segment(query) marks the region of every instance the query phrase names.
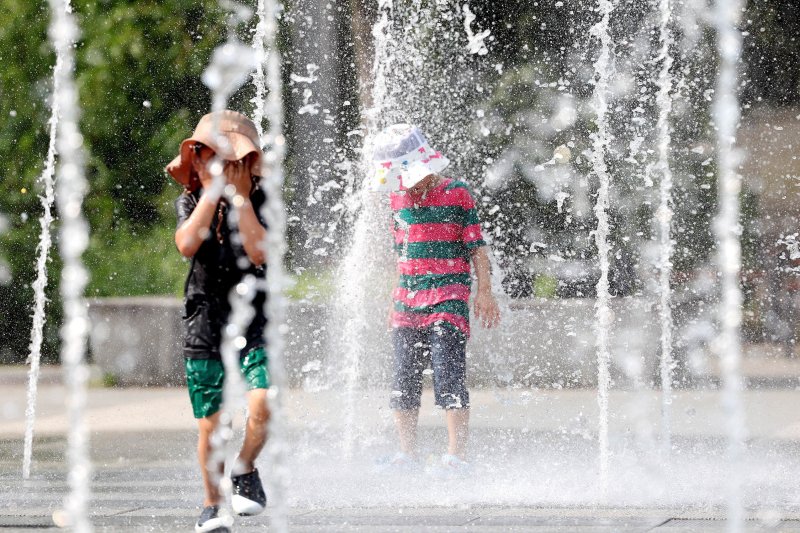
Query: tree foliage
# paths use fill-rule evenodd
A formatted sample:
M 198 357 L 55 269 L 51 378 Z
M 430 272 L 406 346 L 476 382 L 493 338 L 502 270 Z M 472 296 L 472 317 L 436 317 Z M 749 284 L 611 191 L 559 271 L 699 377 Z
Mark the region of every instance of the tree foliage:
M 84 207 L 92 232 L 91 246 L 83 258 L 92 274 L 87 296 L 179 293 L 185 268 L 172 243 L 173 201 L 181 190 L 167 178 L 162 168 L 177 153 L 175 149 L 209 107 L 209 93 L 199 80 L 213 48 L 226 36 L 224 18 L 215 1 L 175 0 L 126 1 L 104 0 L 74 5 L 82 32 L 77 48 L 77 79 L 82 110 L 81 128 L 88 154 L 87 175 L 91 188 Z M 1 254 L 9 262 L 13 282 L 0 286 L 0 312 L 5 326 L 0 330 L 1 360 L 21 361 L 27 353 L 35 259 L 41 209 L 36 195 L 48 142 L 49 97 L 54 54 L 47 40 L 48 8 L 44 1 L 11 0 L 12 8 L 0 11 L 0 58 L 4 66 L 0 74 L 0 144 L 0 211 L 9 218 L 9 232 L 2 236 Z M 58 263 L 50 262 L 48 326 L 44 357 L 56 357 L 58 313 Z
M 179 293 L 186 267 L 172 246 L 173 202 L 180 190 L 163 172 L 164 165 L 175 155 L 177 146 L 209 108 L 209 93 L 199 80 L 214 47 L 227 36 L 228 26 L 216 0 L 99 0 L 72 3 L 83 32 L 76 48 L 83 131 L 88 157 L 87 174 L 91 189 L 84 205 L 93 235 L 84 259 L 92 274 L 87 296 Z M 33 278 L 41 210 L 37 196 L 48 143 L 49 98 L 54 54 L 47 39 L 49 8 L 45 0 L 6 0 L 0 14 L 0 212 L 0 259 L 9 265 L 11 283 L 0 283 L 0 361 L 24 361 L 29 339 Z M 547 144 L 550 152 L 533 163 L 547 163 L 555 146 L 574 141 L 581 151 L 591 128 L 589 117 L 580 115 L 571 129 L 583 131 L 580 140 L 567 128 L 540 142 L 541 128 L 532 123 L 515 131 L 517 121 L 539 115 L 547 101 L 558 103 L 559 84 L 583 99 L 590 91 L 585 73 L 593 45 L 587 31 L 596 16 L 585 2 L 566 0 L 556 7 L 544 2 L 512 0 L 505 2 L 472 2 L 478 27 L 492 29 L 491 53 L 484 57 L 483 84 L 498 90 L 487 96 L 482 108 L 509 122 L 487 141 L 495 155 L 515 142 Z M 796 60 L 800 47 L 793 4 L 784 0 L 753 0 L 744 14 L 746 78 L 743 94 L 746 104 L 789 105 L 800 101 L 800 66 Z M 714 203 L 714 165 L 705 165 L 706 156 L 692 156 L 693 141 L 711 136 L 708 115 L 675 121 L 676 153 L 687 159 L 675 188 L 681 204 L 676 223 L 685 229 L 677 237 L 676 268 L 687 269 L 711 250 L 710 217 Z M 592 224 L 568 216 L 571 199 L 562 207 L 515 168 L 511 186 L 494 192 L 486 205 L 503 204 L 504 226 L 512 229 L 498 244 L 508 256 L 540 255 L 528 229 L 533 222 L 540 230 L 565 237 Z M 340 117 L 338 138 L 345 139 L 356 125 L 359 111 L 355 96 L 358 71 L 368 74 L 371 60 L 369 27 L 377 12 L 369 0 L 336 3 L 338 100 L 354 102 Z M 51 254 L 45 356 L 56 358 L 59 307 L 57 291 L 59 272 L 57 254 Z M 283 18 L 286 80 L 290 69 L 303 75 L 286 27 L 303 16 L 299 11 Z M 693 69 L 679 60 L 676 71 L 711 88 L 715 74 L 711 60 Z M 644 203 L 616 216 L 620 223 L 649 219 L 652 211 Z M 292 149 L 293 89 L 287 82 L 287 136 Z M 237 93 L 231 107 L 249 112 L 249 90 Z M 623 55 L 635 50 L 638 42 L 619 40 L 617 52 Z M 632 3 L 620 7 L 620 13 L 639 13 L 641 7 Z M 569 245 L 575 254 L 583 254 L 589 241 Z M 686 101 L 702 99 L 704 94 L 688 91 Z M 250 27 L 239 27 L 241 39 L 248 40 Z M 648 227 L 639 225 L 633 228 L 647 238 Z M 287 1 L 287 13 L 302 4 Z M 756 210 L 755 202 L 748 199 L 747 212 Z M 640 23 L 653 25 L 653 20 L 636 18 Z M 290 150 L 288 161 L 291 170 L 294 159 Z M 586 172 L 578 163 L 573 171 Z M 492 154 L 472 154 L 483 159 Z

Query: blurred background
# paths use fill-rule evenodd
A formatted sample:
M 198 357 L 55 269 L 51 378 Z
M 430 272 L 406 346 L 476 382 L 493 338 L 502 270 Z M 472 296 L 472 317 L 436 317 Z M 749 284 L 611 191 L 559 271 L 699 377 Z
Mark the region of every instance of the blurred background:
M 596 224 L 592 210 L 596 186 L 590 172 L 592 64 L 597 52 L 586 35 L 596 18 L 587 2 L 564 0 L 473 2 L 474 30 L 489 30 L 484 51 L 465 52 L 469 44 L 457 1 L 413 0 L 415 19 L 405 29 L 418 42 L 430 43 L 420 57 L 405 58 L 427 75 L 415 81 L 414 96 L 430 101 L 395 118 L 419 123 L 437 146 L 455 161 L 453 170 L 475 189 L 487 235 L 492 239 L 504 292 L 515 300 L 592 298 L 598 275 L 594 242 L 588 235 Z M 180 295 L 188 266 L 173 247 L 174 203 L 181 190 L 162 170 L 211 104 L 209 91 L 199 80 L 213 49 L 229 36 L 228 13 L 214 0 L 93 0 L 73 3 L 83 33 L 77 46 L 77 72 L 90 185 L 84 208 L 93 234 L 84 260 L 91 274 L 87 297 Z M 370 1 L 286 0 L 280 21 L 288 153 L 285 195 L 289 211 L 290 250 L 287 267 L 297 281 L 291 298 L 331 295 L 334 268 L 347 245 L 355 213 L 347 201 L 353 194 L 364 131 L 362 112 L 369 107 L 373 54 L 372 29 L 379 9 Z M 743 116 L 737 143 L 743 154 L 742 231 L 746 342 L 768 347 L 780 357 L 794 357 L 800 314 L 798 201 L 800 124 L 800 18 L 791 0 L 752 0 L 743 15 L 744 48 L 740 92 Z M 0 21 L 0 363 L 25 363 L 30 339 L 34 269 L 39 230 L 39 182 L 47 151 L 49 106 L 54 54 L 47 40 L 48 6 L 43 0 L 3 0 Z M 675 182 L 673 309 L 677 323 L 715 301 L 713 217 L 716 213 L 716 174 L 710 109 L 716 76 L 716 46 L 702 9 L 689 2 L 677 6 L 671 158 Z M 652 140 L 658 65 L 649 59 L 658 39 L 656 11 L 633 3 L 625 5 L 612 30 L 619 61 L 615 66 L 610 169 L 615 178 L 612 193 L 612 293 L 619 296 L 653 295 L 656 290 L 656 233 L 653 219 L 659 187 L 654 186 Z M 43 358 L 51 363 L 58 359 L 58 253 L 50 263 L 49 301 Z M 229 107 L 249 114 L 253 110 L 251 84 L 234 95 Z M 239 39 L 250 43 L 254 22 L 232 26 Z M 399 94 L 412 90 L 399 84 L 388 89 Z M 463 41 L 463 48 L 436 45 Z

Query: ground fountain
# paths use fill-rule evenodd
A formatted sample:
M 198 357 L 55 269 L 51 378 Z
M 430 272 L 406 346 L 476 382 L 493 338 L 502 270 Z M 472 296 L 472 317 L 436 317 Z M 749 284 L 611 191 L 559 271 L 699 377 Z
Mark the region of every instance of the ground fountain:
M 79 533 L 92 531 L 88 510 L 92 469 L 89 457 L 88 432 L 84 415 L 87 398 L 88 369 L 85 363 L 86 343 L 90 325 L 83 296 L 88 276 L 81 257 L 89 242 L 89 228 L 82 216 L 82 203 L 88 187 L 84 174 L 83 140 L 79 128 L 80 110 L 77 89 L 73 76 L 75 67 L 74 46 L 78 36 L 78 30 L 69 1 L 50 0 L 51 14 L 50 38 L 63 65 L 55 72 L 59 76 L 54 85 L 59 91 L 53 94 L 54 106 L 60 113 L 60 121 L 56 139 L 56 147 L 60 160 L 57 176 L 56 201 L 61 220 L 59 239 L 59 250 L 64 263 L 60 286 L 65 316 L 61 331 L 62 344 L 61 357 L 67 389 L 67 398 L 69 429 L 67 443 L 68 477 L 70 488 L 60 525 L 67 525 Z
M 508 127 L 483 96 L 497 89 L 477 80 L 480 69 L 503 71 L 502 58 L 495 58 L 491 33 L 468 3 L 378 0 L 368 107 L 355 136 L 364 139 L 357 157 L 333 166 L 350 169 L 345 181 L 351 189 L 332 218 L 345 210 L 349 233 L 345 253 L 334 274 L 336 293 L 326 305 L 330 317 L 319 354 L 304 373 L 316 377 L 290 385 L 291 342 L 307 345 L 313 341 L 302 323 L 285 326 L 293 304 L 285 299 L 286 212 L 282 194 L 285 150 L 281 62 L 277 41 L 278 5 L 272 0 L 259 0 L 252 48 L 231 37 L 212 59 L 204 79 L 215 95 L 214 110 L 227 106 L 229 96 L 253 74 L 253 112 L 265 156 L 262 179 L 269 201 L 263 214 L 268 223 L 268 339 L 272 380 L 270 437 L 266 457 L 273 529 L 285 532 L 296 519 L 295 510 L 346 509 L 351 524 L 373 509 L 470 513 L 487 506 L 551 509 L 568 516 L 591 512 L 700 514 L 723 509 L 731 531 L 743 531 L 747 511 L 762 512 L 765 524 L 774 523 L 776 513 L 795 511 L 798 496 L 792 427 L 755 426 L 761 437 L 745 448 L 744 407 L 748 392 L 741 386 L 741 312 L 737 153 L 733 145 L 739 113 L 735 67 L 739 61 L 738 2 L 719 1 L 715 15 L 722 68 L 713 99 L 718 141 L 713 157 L 719 169 L 720 210 L 716 226 L 722 287 L 719 302 L 719 337 L 713 349 L 721 361 L 722 407 L 711 379 L 691 389 L 676 386 L 676 339 L 684 333 L 672 314 L 676 190 L 684 171 L 672 162 L 682 157 L 674 146 L 673 127 L 679 113 L 701 113 L 681 99 L 686 84 L 677 34 L 687 7 L 661 0 L 645 18 L 653 36 L 646 44 L 626 36 L 618 21 L 627 7 L 612 0 L 600 0 L 590 12 L 591 38 L 580 58 L 584 68 L 566 81 L 547 72 L 529 73 L 550 99 L 525 117 L 527 127 L 540 132 L 503 153 L 484 147 Z M 595 293 L 559 301 L 539 295 L 504 301 L 504 323 L 498 332 L 476 331 L 469 354 L 474 383 L 472 448 L 474 473 L 454 486 L 422 475 L 395 476 L 378 473 L 373 462 L 396 448 L 388 410 L 389 340 L 385 328 L 393 261 L 388 228 L 392 218 L 385 198 L 363 188 L 375 132 L 394 122 L 415 122 L 431 133 L 434 146 L 455 155 L 453 171 L 474 189 L 487 217 L 510 208 L 493 200 L 493 187 L 502 188 L 518 173 L 556 204 L 557 213 L 590 221 L 573 233 L 594 252 L 584 264 Z M 80 417 L 82 387 L 80 294 L 82 271 L 73 261 L 62 282 L 68 308 L 64 360 L 76 407 L 70 445 L 72 496 L 63 522 L 88 531 L 87 508 L 89 469 Z M 233 312 L 222 343 L 226 368 L 234 370 L 239 337 L 251 314 L 255 283 L 248 279 L 231 296 Z M 650 293 L 621 296 L 612 276 L 626 241 L 642 247 L 636 267 L 649 272 Z M 80 175 L 81 157 L 65 139 L 74 139 L 77 116 L 62 112 L 59 127 L 62 187 L 70 187 Z M 71 204 L 61 204 L 64 257 L 76 262 L 85 236 L 68 224 L 81 205 L 75 189 L 58 189 Z M 421 447 L 433 456 L 442 445 L 442 418 L 427 399 L 422 411 Z M 648 205 L 653 235 L 639 238 L 618 215 L 624 202 Z M 230 423 L 242 409 L 237 372 L 227 372 L 225 411 Z M 533 245 L 541 261 L 561 265 L 573 258 L 541 239 Z M 57 104 L 74 113 L 70 80 L 59 74 Z M 650 59 L 641 70 L 629 75 L 624 46 Z M 501 239 L 513 222 L 495 219 L 484 227 L 488 238 Z M 230 427 L 224 424 L 215 461 L 229 460 Z M 510 263 L 498 253 L 493 270 L 498 294 Z M 310 86 L 316 70 L 294 65 L 289 77 Z M 784 400 L 771 392 L 749 400 L 765 411 Z M 178 485 L 169 496 L 194 501 L 193 489 Z M 177 479 L 188 486 L 189 460 L 179 459 Z M 641 87 L 629 81 L 649 77 Z
M 482 56 L 487 52 L 483 41 L 491 34 L 487 31 L 473 32 L 474 17 L 468 4 L 430 6 L 418 1 L 399 4 L 381 0 L 378 4 L 378 18 L 372 30 L 374 45 L 370 86 L 369 108 L 365 110 L 363 120 L 364 139 L 359 162 L 347 166 L 355 170 L 348 180 L 357 186 L 346 204 L 354 221 L 347 251 L 337 272 L 336 309 L 330 329 L 333 335 L 331 342 L 344 356 L 343 362 L 334 354 L 326 364 L 333 371 L 326 387 L 343 389 L 346 402 L 341 408 L 346 417 L 343 444 L 346 457 L 353 457 L 353 442 L 375 442 L 383 428 L 359 426 L 358 403 L 367 388 L 374 388 L 377 383 L 386 383 L 390 361 L 386 355 L 390 340 L 385 328 L 388 313 L 394 259 L 387 229 L 391 217 L 387 195 L 376 194 L 361 184 L 371 167 L 372 140 L 379 130 L 393 123 L 404 122 L 419 124 L 436 135 L 437 147 L 452 149 L 471 156 L 457 162 L 454 172 L 465 174 L 473 171 L 472 158 L 479 156 L 475 138 L 463 128 L 472 120 L 460 112 L 479 90 L 468 77 L 473 68 L 469 63 L 471 55 Z M 469 45 L 451 48 L 451 44 L 462 40 L 466 33 Z M 429 65 L 425 77 L 421 78 L 416 74 L 424 63 Z M 408 84 L 403 80 L 417 78 L 418 83 Z M 432 31 L 439 33 L 439 39 L 431 38 Z M 448 106 L 439 105 L 443 101 L 451 102 Z
M 595 239 L 599 257 L 600 275 L 597 284 L 596 323 L 598 374 L 598 403 L 600 411 L 598 430 L 600 485 L 601 494 L 605 497 L 608 485 L 609 452 L 608 433 L 608 392 L 610 387 L 608 333 L 613 324 L 612 312 L 609 305 L 609 229 L 608 217 L 610 177 L 605 160 L 609 139 L 607 130 L 609 87 L 609 81 L 613 71 L 612 42 L 609 30 L 610 18 L 615 7 L 614 3 L 608 0 L 600 0 L 598 8 L 602 18 L 592 29 L 592 33 L 600 44 L 600 54 L 594 65 L 596 83 L 593 96 L 593 108 L 596 114 L 597 129 L 593 139 L 592 165 L 600 183 L 594 210 L 597 220 Z
M 339 291 L 342 297 L 338 299 L 342 308 L 337 315 L 345 317 L 343 334 L 341 338 L 342 350 L 345 355 L 343 368 L 338 379 L 345 393 L 345 430 L 342 446 L 344 456 L 349 459 L 354 456 L 354 447 L 359 430 L 355 414 L 364 371 L 363 366 L 368 354 L 370 323 L 366 317 L 389 307 L 386 290 L 380 292 L 377 299 L 366 291 L 369 286 L 381 286 L 380 277 L 389 267 L 391 253 L 387 244 L 374 230 L 389 213 L 386 200 L 370 193 L 368 188 L 361 186 L 352 209 L 361 211 L 354 225 L 349 253 L 341 264 Z M 375 42 L 375 55 L 373 66 L 372 108 L 365 113 L 368 134 L 365 138 L 361 169 L 369 169 L 371 140 L 378 130 L 382 112 L 387 101 L 387 73 L 391 67 L 391 53 L 387 42 L 394 8 L 390 2 L 379 2 L 380 16 L 372 31 Z M 355 183 L 364 182 L 364 175 L 359 171 L 353 179 Z M 367 301 L 378 301 L 367 311 Z M 339 328 L 331 328 L 336 333 Z
M 716 220 L 715 230 L 719 243 L 717 262 L 721 276 L 721 297 L 719 307 L 719 332 L 715 344 L 715 351 L 721 361 L 724 391 L 723 404 L 728 426 L 728 458 L 730 474 L 728 485 L 728 519 L 730 532 L 744 531 L 743 475 L 738 467 L 744 455 L 746 432 L 742 391 L 740 330 L 742 322 L 742 296 L 739 282 L 741 261 L 739 193 L 741 189 L 741 177 L 736 173 L 740 160 L 734 146 L 740 113 L 737 96 L 737 67 L 741 54 L 741 33 L 736 29 L 741 10 L 741 1 L 718 1 L 714 13 L 717 26 L 718 49 L 721 57 L 721 62 L 713 114 L 717 129 L 718 164 L 720 169 L 719 186 L 719 213 Z
M 671 31 L 672 15 L 672 0 L 662 0 L 659 4 L 660 17 L 659 32 L 660 50 L 657 58 L 661 63 L 658 79 L 658 92 L 656 98 L 658 110 L 658 120 L 657 124 L 658 136 L 659 206 L 655 217 L 658 221 L 660 253 L 659 262 L 659 290 L 660 294 L 659 315 L 661 334 L 660 380 L 662 395 L 662 416 L 661 433 L 662 449 L 667 456 L 670 452 L 671 446 L 670 413 L 672 398 L 673 363 L 672 352 L 674 326 L 671 312 L 672 238 L 672 174 L 670 166 L 670 116 L 672 108 L 672 94 L 673 90 L 672 71 L 674 63 L 672 52 L 673 40 Z
M 256 88 L 254 120 L 258 129 L 262 127 L 263 117 L 268 117 L 268 130 L 260 133 L 263 140 L 262 148 L 266 158 L 263 178 L 268 201 L 264 208 L 263 215 L 270 229 L 265 246 L 267 251 L 268 289 L 270 296 L 266 303 L 266 315 L 269 319 L 266 334 L 270 352 L 270 372 L 273 386 L 269 398 L 272 415 L 269 427 L 270 440 L 267 447 L 271 463 L 271 473 L 268 484 L 274 509 L 271 518 L 272 527 L 279 532 L 288 531 L 288 513 L 287 494 L 290 484 L 290 474 L 287 464 L 290 448 L 284 404 L 286 392 L 289 388 L 285 359 L 285 329 L 286 306 L 285 291 L 288 283 L 284 268 L 284 257 L 287 249 L 286 236 L 286 209 L 283 201 L 285 140 L 283 134 L 283 108 L 280 52 L 278 48 L 277 32 L 278 4 L 275 0 L 259 0 L 257 12 L 259 18 L 253 43 L 257 55 L 256 72 L 253 82 Z
M 655 264 L 657 275 L 657 321 L 659 325 L 657 374 L 660 382 L 658 428 L 660 443 L 650 439 L 653 418 L 651 408 L 640 402 L 627 413 L 639 426 L 645 453 L 662 449 L 663 468 L 673 468 L 670 456 L 673 452 L 672 415 L 674 409 L 672 345 L 674 338 L 671 308 L 672 201 L 671 140 L 672 100 L 676 94 L 673 76 L 673 7 L 669 1 L 659 3 L 656 13 L 658 42 L 651 56 L 658 73 L 648 105 L 655 109 L 656 120 L 639 142 L 650 141 L 653 145 L 637 147 L 643 159 L 641 175 L 646 175 L 650 187 L 657 183 L 658 201 L 653 213 L 659 246 Z M 622 438 L 609 433 L 610 420 L 621 416 L 614 412 L 611 369 L 614 358 L 608 337 L 619 321 L 611 307 L 613 301 L 608 288 L 609 261 L 603 257 L 612 253 L 606 213 L 615 200 L 611 197 L 613 168 L 606 166 L 605 155 L 617 141 L 604 124 L 619 88 L 612 86 L 616 45 L 612 39 L 610 26 L 616 14 L 613 2 L 602 2 L 598 14 L 601 19 L 593 31 L 599 51 L 595 62 L 594 97 L 589 104 L 598 126 L 593 138 L 591 167 L 600 184 L 595 211 L 599 225 L 593 232 L 600 254 L 596 333 L 598 362 L 598 427 L 587 434 L 597 434 L 599 445 L 598 493 L 583 492 L 584 501 L 620 501 L 620 489 L 608 485 L 611 478 L 617 486 L 620 469 L 633 466 L 652 469 L 656 463 L 632 456 L 623 450 Z M 369 231 L 382 216 L 388 219 L 388 210 L 364 192 L 354 204 L 363 210 L 354 227 L 352 246 L 341 271 L 343 308 L 348 320 L 345 329 L 345 381 L 330 387 L 334 389 L 343 383 L 341 407 L 346 414 L 344 439 L 347 457 L 358 456 L 353 444 L 380 446 L 380 431 L 367 429 L 358 404 L 372 397 L 363 382 L 382 382 L 387 376 L 373 370 L 376 358 L 386 362 L 382 349 L 374 347 L 377 336 L 368 337 L 366 332 L 379 328 L 377 316 L 385 306 L 386 295 L 362 293 L 364 286 L 376 286 L 374 270 L 387 270 L 385 250 L 381 251 L 381 236 Z M 416 113 L 424 121 L 426 112 L 407 108 L 424 108 L 424 99 L 419 99 L 412 88 L 404 87 L 404 92 L 393 92 L 398 84 L 391 81 L 402 69 L 406 54 L 411 57 L 424 55 L 429 50 L 413 43 L 414 32 L 428 14 L 422 5 L 414 7 L 407 13 L 404 5 L 382 4 L 382 16 L 375 30 L 376 40 L 375 87 L 373 95 L 373 113 L 388 123 Z M 647 397 L 648 369 L 637 362 L 628 376 L 642 398 Z M 490 430 L 490 436 L 496 438 L 488 446 L 507 460 L 498 450 L 505 449 L 504 437 Z M 407 19 L 412 23 L 396 36 L 392 32 L 392 22 Z M 470 29 L 466 37 L 475 51 L 481 48 L 474 44 L 476 33 Z M 382 122 L 373 119 L 367 132 L 378 130 Z M 471 11 L 465 7 L 465 25 L 469 29 Z M 668 491 L 670 483 L 656 483 L 661 489 Z M 618 450 L 619 457 L 614 456 L 611 449 Z M 370 146 L 368 134 L 364 149 Z M 429 113 L 439 118 L 436 109 Z
M 328 384 L 323 384 L 319 392 L 330 396 L 334 406 L 327 414 L 337 411 L 340 417 L 330 422 L 312 422 L 312 432 L 336 432 L 341 435 L 341 459 L 348 467 L 347 487 L 368 483 L 369 469 L 361 463 L 365 450 L 380 449 L 390 444 L 385 418 L 372 419 L 364 414 L 364 404 L 381 397 L 367 384 L 385 381 L 385 349 L 380 347 L 379 322 L 388 300 L 383 288 L 367 292 L 366 287 L 379 288 L 392 261 L 384 238 L 377 229 L 389 213 L 380 199 L 358 187 L 349 204 L 356 213 L 351 244 L 338 276 L 341 284 L 334 321 L 332 345 L 342 344 L 335 364 L 331 364 Z M 621 469 L 630 468 L 635 471 L 646 463 L 626 452 L 610 421 L 617 417 L 612 399 L 611 380 L 612 347 L 608 338 L 617 322 L 607 284 L 610 264 L 601 258 L 611 253 L 604 213 L 611 207 L 611 169 L 606 167 L 604 155 L 612 144 L 611 135 L 602 125 L 614 97 L 611 85 L 614 48 L 609 26 L 616 12 L 611 2 L 601 5 L 602 18 L 594 31 L 600 50 L 595 66 L 595 91 L 590 106 L 600 125 L 593 138 L 592 167 L 601 186 L 595 211 L 600 224 L 594 234 L 601 252 L 596 331 L 599 369 L 598 430 L 594 430 L 582 419 L 570 430 L 579 435 L 598 435 L 600 463 L 597 469 L 580 462 L 591 471 L 597 471 L 598 492 L 588 487 L 564 501 L 554 492 L 543 494 L 514 475 L 512 466 L 509 470 L 493 467 L 501 475 L 490 489 L 492 501 L 523 501 L 510 496 L 503 487 L 520 484 L 538 497 L 550 502 L 559 501 L 574 505 L 599 499 L 608 502 L 644 502 L 651 498 L 661 498 L 670 485 L 662 483 L 652 492 L 643 493 L 640 501 L 621 494 L 618 484 Z M 421 5 L 407 6 L 383 3 L 375 30 L 375 61 L 371 111 L 367 113 L 364 153 L 369 153 L 370 135 L 386 123 L 413 118 L 424 120 L 427 113 L 436 117 L 437 123 L 448 121 L 438 109 L 425 109 L 424 89 L 406 87 L 400 92 L 394 78 L 403 76 L 405 66 L 430 53 L 421 39 L 429 17 L 455 20 L 460 12 L 434 12 Z M 653 59 L 659 64 L 658 92 L 653 98 L 658 109 L 655 137 L 659 138 L 657 164 L 653 167 L 659 184 L 660 206 L 655 214 L 660 230 L 661 255 L 659 261 L 660 307 L 669 310 L 670 218 L 669 120 L 672 92 L 669 31 L 671 8 L 667 2 L 659 5 L 659 46 Z M 553 444 L 548 437 L 521 445 L 517 436 L 488 427 L 484 436 L 488 454 L 520 468 L 537 451 L 551 458 L 554 446 L 569 457 L 590 445 L 588 440 L 579 445 Z M 671 396 L 670 318 L 666 311 L 658 316 L 661 324 L 659 375 L 664 384 L 660 396 L 661 445 L 668 451 L 671 439 L 670 408 L 674 402 Z M 295 477 L 309 475 L 320 483 L 339 468 L 311 451 L 297 459 Z M 550 482 L 583 485 L 568 474 L 558 474 L 539 462 L 534 466 L 550 474 Z M 403 501 L 410 505 L 423 505 L 434 493 L 419 486 L 415 497 Z M 309 493 L 296 494 L 297 501 L 322 503 L 334 495 L 325 493 L 312 497 Z M 488 34 L 470 31 L 466 37 L 477 55 L 484 49 L 474 43 L 479 35 L 482 43 Z M 355 500 L 357 505 L 375 505 L 383 501 L 374 494 Z M 641 406 L 641 412 L 630 416 L 646 425 L 649 410 Z M 444 131 L 443 138 L 457 146 L 466 141 Z M 685 476 L 702 462 L 678 466 Z M 462 25 L 471 29 L 471 11 L 466 8 Z M 631 372 L 633 381 L 644 382 L 641 369 Z M 638 482 L 652 481 L 652 474 L 642 474 Z M 413 22 L 412 27 L 402 24 L 407 18 Z M 450 35 L 457 41 L 464 36 L 460 34 Z
M 24 479 L 29 479 L 35 419 L 35 412 L 41 353 L 42 338 L 45 319 L 45 308 L 46 302 L 44 292 L 48 282 L 47 275 L 47 264 L 51 246 L 52 207 L 54 202 L 54 182 L 57 132 L 60 115 L 55 95 L 61 90 L 58 84 L 63 75 L 64 62 L 59 54 L 54 67 L 52 108 L 49 123 L 49 144 L 45 168 L 40 179 L 45 190 L 41 198 L 43 214 L 40 220 L 41 230 L 39 241 L 39 255 L 37 261 L 37 276 L 34 286 L 35 293 L 33 323 L 29 356 L 30 364 L 26 412 L 26 430 L 25 434 L 22 471 Z M 56 51 L 63 52 L 63 47 Z

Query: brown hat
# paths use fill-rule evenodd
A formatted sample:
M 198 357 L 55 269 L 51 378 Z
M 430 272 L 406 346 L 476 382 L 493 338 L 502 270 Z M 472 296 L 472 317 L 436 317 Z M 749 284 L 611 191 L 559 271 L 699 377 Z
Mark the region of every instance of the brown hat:
M 210 113 L 203 116 L 200 120 L 192 136 L 181 143 L 179 155 L 166 166 L 166 171 L 180 184 L 190 189 L 196 188 L 199 184 L 190 182 L 191 178 L 191 153 L 193 145 L 199 142 L 209 147 L 222 159 L 233 161 L 239 160 L 251 153 L 256 153 L 254 168 L 259 168 L 260 163 L 263 159 L 259 144 L 259 137 L 254 123 L 241 113 L 229 110 L 224 110 Z M 217 132 L 215 136 L 215 127 Z

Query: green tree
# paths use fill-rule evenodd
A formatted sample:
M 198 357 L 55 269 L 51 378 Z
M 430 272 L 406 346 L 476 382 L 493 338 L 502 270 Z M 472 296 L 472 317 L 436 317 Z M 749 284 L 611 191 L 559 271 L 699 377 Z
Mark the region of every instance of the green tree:
M 176 154 L 177 146 L 209 108 L 209 93 L 199 80 L 213 49 L 226 35 L 225 15 L 214 1 L 167 0 L 151 1 L 104 0 L 74 6 L 83 32 L 77 47 L 77 78 L 82 109 L 81 126 L 88 154 L 87 173 L 91 191 L 84 202 L 93 237 L 84 258 L 92 276 L 87 295 L 129 295 L 179 292 L 186 268 L 172 244 L 173 202 L 181 190 L 163 172 L 164 165 Z M 30 326 L 31 282 L 33 278 L 40 209 L 36 195 L 47 143 L 48 100 L 54 55 L 47 40 L 48 9 L 46 2 L 12 0 L 11 9 L 0 11 L 0 58 L 4 65 L 0 78 L 0 113 L 9 119 L 0 122 L 0 211 L 8 216 L 10 229 L 3 237 L 0 252 L 11 265 L 12 282 L 0 287 L 0 314 L 5 318 L 0 338 L 2 361 L 22 361 L 26 355 Z M 59 306 L 57 297 L 58 271 L 56 260 L 50 270 L 48 328 L 44 355 L 51 360 L 56 357 Z M 240 94 L 231 105 L 245 110 L 246 94 Z
M 24 0 L 10 0 L 0 14 L 0 61 L 4 65 L 0 72 L 0 191 L 0 215 L 5 214 L 8 221 L 8 231 L 0 237 L 0 254 L 8 263 L 12 277 L 9 283 L 0 284 L 0 313 L 3 323 L 0 334 L 0 360 L 21 360 L 26 355 L 29 339 L 32 292 L 30 285 L 34 278 L 34 259 L 39 230 L 37 219 L 41 210 L 36 195 L 37 190 L 36 181 L 42 170 L 48 144 L 47 122 L 49 115 L 47 96 L 54 55 L 47 45 L 46 25 L 48 16 L 46 4 Z M 44 355 L 52 356 L 54 343 L 54 328 L 49 327 Z M 52 283 L 48 293 L 52 299 Z

